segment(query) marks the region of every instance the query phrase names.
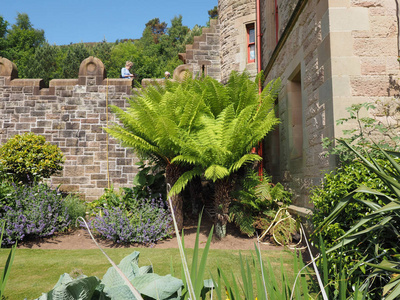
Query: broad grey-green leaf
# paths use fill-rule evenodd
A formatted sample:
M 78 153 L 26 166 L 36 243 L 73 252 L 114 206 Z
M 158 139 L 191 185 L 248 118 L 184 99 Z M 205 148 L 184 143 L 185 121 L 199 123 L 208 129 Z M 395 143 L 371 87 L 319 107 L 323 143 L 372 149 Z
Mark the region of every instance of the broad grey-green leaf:
M 170 275 L 162 276 L 153 273 L 149 273 L 141 276 L 136 277 L 131 281 L 134 286 L 138 289 L 141 294 L 145 295 L 154 299 L 172 299 L 171 296 L 174 297 L 181 288 L 183 284 L 182 280 L 175 278 Z
M 49 299 L 54 300 L 86 300 L 91 298 L 96 288 L 100 284 L 100 280 L 96 277 L 93 276 L 89 277 L 83 276 L 80 278 L 73 280 L 67 273 L 61 275 L 59 280 L 54 288 L 49 292 L 41 296 L 36 300 L 45 300 Z
M 134 251 L 134 252 L 122 259 L 118 266 L 128 279 L 130 282 L 136 276 L 140 275 L 140 268 L 138 267 L 139 251 Z M 105 291 L 107 291 L 109 287 L 124 285 L 124 281 L 118 273 L 112 266 L 107 271 L 102 280 L 102 282 L 105 286 Z

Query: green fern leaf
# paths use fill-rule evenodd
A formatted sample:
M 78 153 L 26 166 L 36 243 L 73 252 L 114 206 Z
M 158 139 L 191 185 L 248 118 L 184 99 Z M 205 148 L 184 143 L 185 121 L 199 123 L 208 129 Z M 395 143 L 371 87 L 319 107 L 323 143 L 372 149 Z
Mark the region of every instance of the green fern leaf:
M 212 165 L 206 169 L 204 173 L 204 175 L 206 178 L 207 179 L 213 180 L 213 182 L 214 182 L 219 179 L 222 179 L 230 175 L 229 170 L 226 168 L 222 166 L 218 165 Z
M 182 174 L 175 183 L 172 187 L 168 195 L 170 197 L 172 196 L 180 193 L 194 177 L 199 176 L 201 176 L 203 169 L 198 167 L 193 169 Z

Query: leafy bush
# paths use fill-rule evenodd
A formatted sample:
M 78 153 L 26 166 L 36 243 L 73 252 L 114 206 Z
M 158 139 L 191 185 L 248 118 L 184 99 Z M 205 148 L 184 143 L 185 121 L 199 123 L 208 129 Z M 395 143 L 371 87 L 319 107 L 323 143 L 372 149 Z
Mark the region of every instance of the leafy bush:
M 165 170 L 161 168 L 157 165 L 148 165 L 142 161 L 138 163 L 139 167 L 139 171 L 136 175 L 133 180 L 133 184 L 134 186 L 132 190 L 133 194 L 138 198 L 143 198 L 162 197 L 162 199 L 166 200 Z
M 86 204 L 78 195 L 70 194 L 65 197 L 62 203 L 64 205 L 62 206 L 66 208 L 68 214 L 71 221 L 71 226 L 75 226 L 76 221 L 79 217 L 83 217 L 83 219 L 86 215 Z
M 119 191 L 115 191 L 114 187 L 109 188 L 105 188 L 104 190 L 104 194 L 96 200 L 92 201 L 88 203 L 87 207 L 91 216 L 95 216 L 96 215 L 103 209 L 108 209 L 113 207 L 117 207 L 123 204 L 124 194 L 124 189 L 120 189 Z
M 310 195 L 310 199 L 314 205 L 314 210 L 312 218 L 312 222 L 316 228 L 332 212 L 333 208 L 339 204 L 345 196 L 356 189 L 362 184 L 386 194 L 391 193 L 388 187 L 377 177 L 375 173 L 371 171 L 359 162 L 355 162 L 351 164 L 342 165 L 332 172 L 325 174 L 323 185 L 313 189 Z M 360 203 L 351 203 L 346 208 L 343 214 L 337 217 L 336 222 L 325 227 L 321 233 L 327 247 L 331 247 L 335 241 L 354 225 L 357 220 L 372 211 Z M 369 200 L 381 203 L 380 199 L 374 195 L 361 193 L 355 196 L 361 200 Z
M 338 290 L 337 284 L 346 273 L 348 288 L 360 281 L 364 285 L 359 289 L 365 291 L 365 287 L 369 288 L 369 298 L 382 298 L 381 289 L 388 279 L 387 274 L 381 274 L 375 277 L 368 277 L 367 263 L 360 265 L 363 259 L 376 262 L 375 257 L 387 253 L 391 255 L 398 255 L 398 251 L 392 242 L 393 238 L 389 229 L 375 225 L 385 220 L 383 212 L 368 223 L 366 220 L 373 216 L 376 209 L 388 204 L 388 199 L 396 199 L 396 190 L 390 187 L 374 168 L 369 167 L 373 165 L 389 173 L 396 173 L 394 160 L 380 151 L 378 146 L 394 150 L 399 148 L 400 110 L 398 101 L 387 102 L 377 101 L 373 103 L 365 103 L 354 105 L 348 108 L 349 117 L 337 120 L 338 126 L 352 121 L 355 125 L 343 131 L 345 137 L 343 141 L 330 150 L 330 154 L 338 155 L 340 166 L 334 171 L 325 175 L 323 185 L 314 189 L 310 196 L 315 208 L 312 221 L 327 247 L 331 249 L 325 254 L 328 262 L 325 273 L 331 278 L 330 288 Z M 340 213 L 331 218 L 331 214 L 340 208 Z M 324 140 L 325 146 L 333 145 L 332 141 Z M 370 116 L 362 117 L 363 110 L 367 110 Z M 344 238 L 348 233 L 352 231 L 355 235 Z M 349 239 L 354 242 L 358 236 L 357 244 L 349 243 Z M 391 222 L 391 227 L 397 227 L 396 222 Z M 344 240 L 344 243 L 338 244 L 338 240 Z M 365 158 L 358 153 L 364 153 Z M 361 235 L 368 232 L 373 234 Z M 371 228 L 377 231 L 372 233 Z M 375 269 L 375 274 L 380 273 Z M 369 187 L 364 189 L 359 187 Z
M 400 219 L 399 215 L 400 207 L 400 152 L 379 150 L 381 152 L 379 156 L 387 159 L 375 159 L 372 155 L 367 158 L 359 153 L 347 143 L 343 142 L 359 159 L 362 165 L 382 181 L 382 185 L 388 190 L 377 190 L 368 182 L 359 186 L 355 190 L 343 197 L 318 226 L 316 232 L 323 232 L 325 228 L 334 222 L 338 222 L 352 203 L 357 203 L 368 208 L 368 212 L 359 216 L 353 223 L 349 229 L 335 241 L 336 244 L 327 251 L 328 255 L 342 254 L 340 262 L 344 264 L 343 270 L 347 275 L 346 280 L 351 283 L 362 282 L 362 290 L 369 289 L 368 296 L 372 299 L 381 299 L 385 296 L 389 299 L 397 299 L 400 295 L 399 261 L 400 251 L 398 236 L 400 229 Z M 370 197 L 362 198 L 363 195 L 370 195 Z M 351 277 L 349 270 L 355 273 Z
M 0 218 L 6 221 L 7 226 L 3 237 L 2 244 L 10 245 L 29 237 L 44 237 L 52 235 L 54 232 L 66 230 L 70 222 L 69 216 L 66 209 L 63 205 L 62 196 L 57 190 L 54 190 L 44 184 L 36 184 L 30 185 L 13 185 L 14 189 L 12 193 L 6 197 L 6 203 L 0 209 Z
M 0 163 L 4 169 L 4 171 L 10 173 L 16 182 L 30 183 L 36 180 L 40 180 L 44 178 L 48 178 L 52 175 L 63 169 L 62 165 L 64 160 L 63 155 L 58 146 L 46 142 L 45 137 L 36 135 L 32 133 L 26 133 L 22 135 L 16 135 L 5 143 L 0 149 Z
M 400 143 L 400 99 L 392 99 L 386 102 L 378 100 L 373 103 L 366 102 L 359 104 L 355 104 L 345 109 L 350 113 L 348 117 L 340 119 L 336 121 L 336 125 L 353 124 L 349 129 L 343 130 L 344 137 L 343 140 L 353 146 L 356 151 L 363 151 L 374 152 L 374 155 L 380 155 L 380 152 L 374 150 L 375 148 L 369 146 L 377 145 L 385 149 L 392 150 L 398 150 Z M 357 156 L 341 143 L 338 144 L 333 147 L 334 141 L 324 137 L 323 142 L 324 147 L 329 149 L 329 154 L 337 155 L 341 164 L 346 163 L 350 163 Z M 366 111 L 370 115 L 362 116 Z
M 271 183 L 271 178 L 264 175 L 261 181 L 257 172 L 253 169 L 248 169 L 246 173 L 239 181 L 237 188 L 233 193 L 234 199 L 230 207 L 230 219 L 234 221 L 241 231 L 251 237 L 255 234 L 256 229 L 266 229 L 272 221 L 279 206 L 278 202 L 280 202 L 287 207 L 291 202 L 291 193 L 285 190 L 283 186 L 279 183 L 275 184 Z
M 163 200 L 154 198 L 150 200 L 146 199 L 131 199 L 129 204 L 102 209 L 89 223 L 91 228 L 95 229 L 103 238 L 111 240 L 118 243 L 153 243 L 166 237 L 169 236 L 170 226 L 172 220 L 168 209 Z

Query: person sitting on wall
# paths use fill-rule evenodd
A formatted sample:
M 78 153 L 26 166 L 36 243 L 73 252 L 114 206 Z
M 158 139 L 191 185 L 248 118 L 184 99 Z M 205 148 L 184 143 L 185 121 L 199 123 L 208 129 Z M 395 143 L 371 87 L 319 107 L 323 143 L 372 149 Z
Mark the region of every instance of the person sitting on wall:
M 130 61 L 126 61 L 125 67 L 121 69 L 121 78 L 134 78 L 134 75 L 130 73 L 130 69 L 133 65 L 134 64 Z

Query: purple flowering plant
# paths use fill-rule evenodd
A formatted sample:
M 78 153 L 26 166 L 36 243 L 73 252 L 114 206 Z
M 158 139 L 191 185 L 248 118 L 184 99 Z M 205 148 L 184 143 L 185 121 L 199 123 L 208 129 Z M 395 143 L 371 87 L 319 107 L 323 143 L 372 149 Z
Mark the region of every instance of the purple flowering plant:
M 11 245 L 18 241 L 31 237 L 46 237 L 52 235 L 56 232 L 62 231 L 68 228 L 70 221 L 67 209 L 63 204 L 63 199 L 61 194 L 57 189 L 53 189 L 45 184 L 37 183 L 30 185 L 21 184 L 19 185 L 12 184 L 13 191 L 5 197 L 7 201 L 4 201 L 0 209 L 0 219 L 5 220 L 6 226 L 2 242 L 3 245 Z
M 141 199 L 131 198 L 129 200 L 125 197 L 121 205 L 109 208 L 102 208 L 89 222 L 89 226 L 97 232 L 101 237 L 119 243 L 139 243 L 150 244 L 162 239 L 170 236 L 172 219 L 168 208 L 164 201 L 161 197 L 148 199 L 146 198 Z

